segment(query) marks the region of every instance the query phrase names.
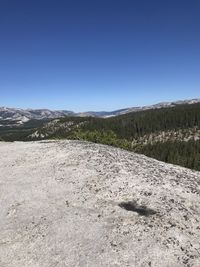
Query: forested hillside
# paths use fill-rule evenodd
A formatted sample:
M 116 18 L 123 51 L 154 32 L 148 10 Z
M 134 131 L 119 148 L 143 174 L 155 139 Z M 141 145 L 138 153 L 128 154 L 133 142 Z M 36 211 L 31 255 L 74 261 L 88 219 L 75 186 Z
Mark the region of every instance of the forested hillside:
M 101 118 L 85 117 L 67 117 L 45 122 L 40 122 L 39 126 L 37 122 L 26 124 L 21 129 L 9 129 L 10 133 L 6 135 L 7 129 L 0 133 L 1 140 L 29 140 L 52 139 L 78 139 L 111 145 L 119 147 L 147 155 L 163 161 L 177 164 L 194 169 L 200 170 L 200 103 L 188 105 L 181 105 L 174 107 L 141 111 L 105 119 Z

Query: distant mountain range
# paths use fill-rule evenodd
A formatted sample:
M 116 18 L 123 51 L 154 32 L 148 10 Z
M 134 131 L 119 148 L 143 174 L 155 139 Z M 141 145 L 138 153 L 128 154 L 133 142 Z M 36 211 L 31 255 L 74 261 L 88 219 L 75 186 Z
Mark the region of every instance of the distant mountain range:
M 158 109 L 172 107 L 179 105 L 199 103 L 200 99 L 193 99 L 189 100 L 184 100 L 173 102 L 164 102 L 153 105 L 138 107 L 134 107 L 122 109 L 117 110 L 108 112 L 104 111 L 97 112 L 93 111 L 84 112 L 80 113 L 76 113 L 72 111 L 64 110 L 60 110 L 38 109 L 24 109 L 16 108 L 0 107 L 0 126 L 9 125 L 9 124 L 14 125 L 21 125 L 30 120 L 38 120 L 51 119 L 69 116 L 82 117 L 94 117 L 105 118 L 112 117 L 129 113 L 134 112 L 153 109 Z

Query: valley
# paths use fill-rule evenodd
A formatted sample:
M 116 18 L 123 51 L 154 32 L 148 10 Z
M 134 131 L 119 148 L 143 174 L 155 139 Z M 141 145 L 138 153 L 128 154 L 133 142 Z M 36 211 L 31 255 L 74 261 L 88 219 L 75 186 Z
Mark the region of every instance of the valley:
M 200 170 L 200 102 L 195 103 L 179 104 L 175 106 L 168 106 L 151 109 L 145 109 L 141 111 L 133 112 L 117 116 L 113 116 L 108 118 L 100 118 L 91 116 L 87 117 L 71 116 L 70 115 L 59 118 L 45 118 L 38 120 L 32 119 L 17 126 L 13 124 L 6 125 L 7 120 L 3 120 L 0 129 L 0 140 L 5 141 L 29 141 L 49 139 L 63 139 L 82 140 L 105 144 L 121 148 L 146 155 L 163 161 L 176 164 L 196 170 Z

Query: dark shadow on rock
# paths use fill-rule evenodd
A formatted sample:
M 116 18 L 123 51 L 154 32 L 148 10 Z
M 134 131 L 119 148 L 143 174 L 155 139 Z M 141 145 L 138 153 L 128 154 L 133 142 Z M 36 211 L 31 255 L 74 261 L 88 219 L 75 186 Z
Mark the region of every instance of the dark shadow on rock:
M 137 212 L 140 216 L 144 216 L 148 217 L 148 216 L 156 214 L 156 211 L 152 209 L 148 208 L 145 206 L 144 205 L 140 206 L 134 201 L 130 201 L 126 202 L 122 202 L 119 204 L 119 208 L 120 207 L 128 211 L 130 211 Z

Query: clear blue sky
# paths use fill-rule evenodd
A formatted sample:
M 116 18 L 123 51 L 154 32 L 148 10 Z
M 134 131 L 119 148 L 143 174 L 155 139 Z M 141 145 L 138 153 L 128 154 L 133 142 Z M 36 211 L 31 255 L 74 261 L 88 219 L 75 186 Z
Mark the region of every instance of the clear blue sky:
M 156 102 L 191 98 L 200 98 L 200 0 L 194 0 L 90 0 L 0 0 L 0 106 L 61 109 L 65 109 L 77 111 L 96 110 L 110 110 L 132 106 L 151 104 Z

